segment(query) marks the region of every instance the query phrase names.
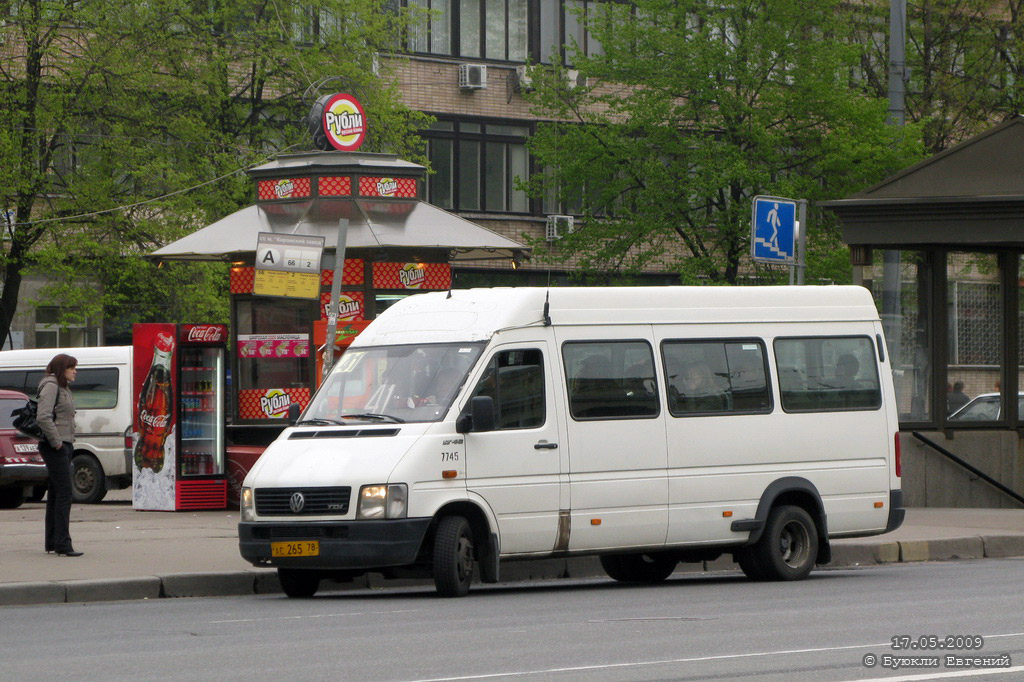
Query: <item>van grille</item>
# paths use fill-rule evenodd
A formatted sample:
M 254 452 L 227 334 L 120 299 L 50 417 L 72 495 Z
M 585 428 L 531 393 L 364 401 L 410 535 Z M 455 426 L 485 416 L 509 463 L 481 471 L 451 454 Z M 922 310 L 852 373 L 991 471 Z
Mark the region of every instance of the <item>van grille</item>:
M 255 502 L 257 514 L 263 516 L 325 515 L 345 515 L 348 511 L 351 493 L 351 487 L 292 488 L 255 488 Z M 295 512 L 292 507 L 292 497 L 299 492 L 302 498 L 302 508 Z
M 266 540 L 311 539 L 344 539 L 349 537 L 349 528 L 346 524 L 342 526 L 304 525 L 290 525 L 286 526 L 270 525 L 253 525 L 252 530 L 253 539 Z

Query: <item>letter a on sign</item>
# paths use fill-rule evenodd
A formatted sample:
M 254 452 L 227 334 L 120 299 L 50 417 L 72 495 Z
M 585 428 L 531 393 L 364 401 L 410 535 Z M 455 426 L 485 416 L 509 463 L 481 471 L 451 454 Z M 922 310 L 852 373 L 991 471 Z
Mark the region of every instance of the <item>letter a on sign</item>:
M 275 251 L 274 249 L 266 249 L 260 261 L 263 264 L 276 264 Z

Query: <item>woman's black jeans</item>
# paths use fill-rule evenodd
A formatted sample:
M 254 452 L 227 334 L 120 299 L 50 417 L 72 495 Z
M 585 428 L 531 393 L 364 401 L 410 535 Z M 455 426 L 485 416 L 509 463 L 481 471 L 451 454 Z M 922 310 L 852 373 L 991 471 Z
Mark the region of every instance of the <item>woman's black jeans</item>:
M 45 521 L 45 547 L 46 551 L 68 552 L 73 550 L 69 527 L 72 501 L 71 457 L 74 449 L 70 442 L 63 442 L 61 448 L 55 449 L 46 441 L 40 441 L 39 449 L 46 465 L 49 478 L 47 493 Z

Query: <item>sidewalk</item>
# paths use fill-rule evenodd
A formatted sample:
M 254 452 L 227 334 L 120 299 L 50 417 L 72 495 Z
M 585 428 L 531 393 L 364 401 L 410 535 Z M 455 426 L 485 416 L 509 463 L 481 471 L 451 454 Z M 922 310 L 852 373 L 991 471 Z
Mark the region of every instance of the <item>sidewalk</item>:
M 44 504 L 27 503 L 18 509 L 0 511 L 0 605 L 197 596 L 218 596 L 280 592 L 275 570 L 252 567 L 239 556 L 237 545 L 237 511 L 169 512 L 137 512 L 130 507 L 130 491 L 117 491 L 100 505 L 76 505 L 72 511 L 72 533 L 76 549 L 86 552 L 83 557 L 69 558 L 44 553 L 42 547 Z M 884 563 L 1024 556 L 1024 510 L 956 509 L 911 508 L 902 527 L 890 534 L 868 538 L 833 541 L 833 567 Z M 502 581 L 598 576 L 604 575 L 595 557 L 503 563 Z M 679 571 L 724 570 L 736 568 L 726 557 L 707 564 L 681 564 Z M 396 584 L 371 576 L 354 582 L 352 589 Z

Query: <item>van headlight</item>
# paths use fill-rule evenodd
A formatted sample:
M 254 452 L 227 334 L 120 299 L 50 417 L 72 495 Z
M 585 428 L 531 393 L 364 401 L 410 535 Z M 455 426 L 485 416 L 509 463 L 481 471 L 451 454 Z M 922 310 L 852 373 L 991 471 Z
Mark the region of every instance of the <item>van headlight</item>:
M 388 519 L 405 518 L 407 514 L 407 484 L 376 484 L 374 485 L 367 485 L 360 488 L 356 515 L 356 519 Z
M 248 487 L 243 487 L 241 491 L 240 502 L 240 515 L 242 521 L 253 521 L 255 518 L 254 503 L 253 489 Z

